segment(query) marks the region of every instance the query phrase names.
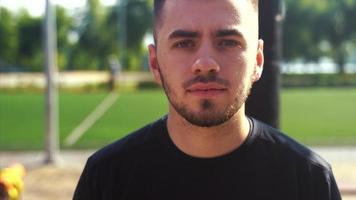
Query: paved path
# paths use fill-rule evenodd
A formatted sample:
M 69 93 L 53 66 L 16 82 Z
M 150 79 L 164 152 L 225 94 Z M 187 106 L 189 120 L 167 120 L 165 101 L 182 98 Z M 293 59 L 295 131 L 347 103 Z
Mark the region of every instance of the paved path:
M 1 152 L 0 150 L 0 167 L 7 166 L 10 164 L 18 162 L 24 164 L 27 169 L 30 169 L 35 168 L 39 166 L 42 166 L 44 163 L 45 154 L 43 152 L 35 151 L 17 152 L 19 151 L 7 152 Z M 60 152 L 60 156 L 58 158 L 58 165 L 61 166 L 82 166 L 85 164 L 86 160 L 94 151 L 95 150 L 77 151 L 71 151 L 65 150 Z
M 352 200 L 356 200 L 356 147 L 333 147 L 331 148 L 315 147 L 311 148 L 325 159 L 332 165 L 334 174 L 339 187 L 342 193 L 353 196 Z

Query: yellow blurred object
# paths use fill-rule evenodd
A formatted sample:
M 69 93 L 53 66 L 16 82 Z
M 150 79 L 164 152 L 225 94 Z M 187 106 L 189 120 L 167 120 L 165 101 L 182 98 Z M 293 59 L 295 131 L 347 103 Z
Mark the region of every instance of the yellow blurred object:
M 4 185 L 9 197 L 9 200 L 19 200 L 22 192 L 24 188 L 24 185 L 23 178 L 25 174 L 25 169 L 23 165 L 21 164 L 15 164 L 4 169 L 0 169 L 0 184 Z

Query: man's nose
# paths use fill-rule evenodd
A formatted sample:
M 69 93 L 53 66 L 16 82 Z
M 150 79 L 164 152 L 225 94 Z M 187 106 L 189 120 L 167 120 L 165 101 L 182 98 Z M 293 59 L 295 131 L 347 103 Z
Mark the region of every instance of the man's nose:
M 220 71 L 220 67 L 217 61 L 213 58 L 212 51 L 206 47 L 202 47 L 197 54 L 197 58 L 193 64 L 191 68 L 192 68 L 192 73 L 197 74 L 212 73 L 216 73 Z

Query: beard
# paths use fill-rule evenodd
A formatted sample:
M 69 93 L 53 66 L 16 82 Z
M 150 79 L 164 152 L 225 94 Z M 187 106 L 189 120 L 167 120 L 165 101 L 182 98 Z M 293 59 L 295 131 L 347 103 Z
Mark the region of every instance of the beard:
M 224 123 L 230 119 L 239 111 L 241 107 L 246 101 L 251 89 L 253 81 L 252 80 L 252 76 L 246 84 L 241 84 L 238 89 L 232 103 L 222 108 L 224 109 L 217 109 L 217 105 L 214 101 L 207 99 L 201 99 L 198 104 L 200 111 L 196 112 L 188 108 L 187 104 L 183 102 L 178 102 L 175 94 L 169 84 L 165 79 L 159 67 L 158 68 L 159 74 L 161 79 L 163 88 L 168 99 L 170 103 L 177 113 L 181 116 L 187 121 L 192 124 L 201 127 L 211 127 L 220 125 Z M 213 82 L 221 84 L 227 87 L 230 85 L 229 81 L 219 78 L 216 73 L 212 73 L 204 76 L 199 75 L 192 79 L 183 83 L 183 88 L 186 88 L 193 84 L 198 83 L 206 83 Z

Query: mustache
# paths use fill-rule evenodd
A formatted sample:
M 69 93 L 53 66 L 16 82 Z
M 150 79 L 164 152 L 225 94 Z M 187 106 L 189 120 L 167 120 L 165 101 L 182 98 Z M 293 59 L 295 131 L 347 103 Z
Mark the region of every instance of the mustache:
M 183 84 L 183 88 L 185 88 L 185 89 L 197 83 L 216 83 L 224 86 L 227 87 L 231 84 L 230 83 L 228 80 L 223 79 L 219 77 L 214 73 L 215 74 L 202 75 L 198 75 L 193 78 L 189 80 L 184 82 Z

